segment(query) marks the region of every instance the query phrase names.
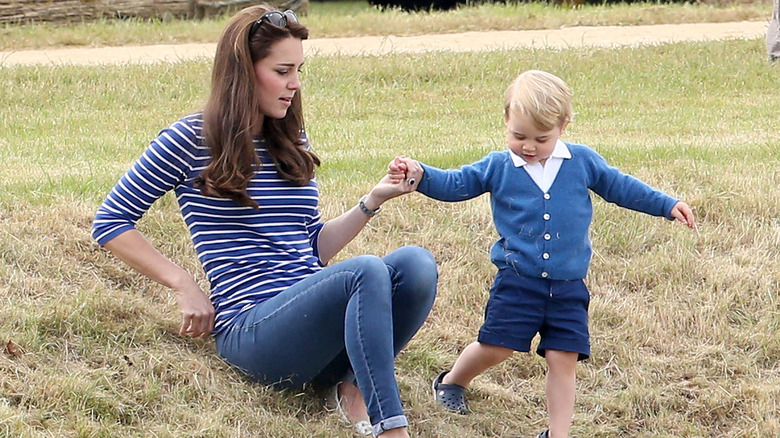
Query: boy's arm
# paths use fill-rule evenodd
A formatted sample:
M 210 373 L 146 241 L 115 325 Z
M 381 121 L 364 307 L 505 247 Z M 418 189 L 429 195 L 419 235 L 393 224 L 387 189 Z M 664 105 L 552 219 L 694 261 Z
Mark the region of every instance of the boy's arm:
M 406 157 L 399 157 L 390 165 L 402 169 L 406 172 L 407 181 L 413 181 L 417 186 L 418 191 L 431 198 L 447 202 L 456 202 L 471 199 L 489 191 L 488 185 L 489 163 L 487 157 L 474 164 L 466 165 L 458 169 L 443 170 L 435 167 L 427 165 Z
M 660 216 L 672 220 L 676 219 L 690 226 L 694 223 L 691 209 L 688 205 L 630 175 L 623 173 L 616 168 L 607 164 L 605 159 L 590 149 L 591 180 L 589 188 L 605 200 L 623 207 L 655 216 Z

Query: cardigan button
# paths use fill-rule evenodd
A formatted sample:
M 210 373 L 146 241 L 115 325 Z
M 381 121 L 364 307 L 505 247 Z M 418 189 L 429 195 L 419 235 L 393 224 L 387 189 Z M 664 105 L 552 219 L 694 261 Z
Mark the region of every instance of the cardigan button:
M 551 235 L 549 233 L 545 233 L 547 234 L 544 234 L 544 238 L 545 240 L 549 240 L 551 239 Z
M 548 260 L 550 256 L 549 253 L 543 253 L 543 259 L 547 260 L 547 258 Z
M 552 196 L 548 193 L 545 193 L 544 195 L 544 199 L 549 200 L 551 197 Z
M 551 216 L 550 215 L 549 213 L 545 213 L 543 216 L 544 221 L 545 220 L 549 220 Z
M 548 273 L 546 272 L 542 272 L 541 275 L 543 278 L 547 278 L 548 277 Z

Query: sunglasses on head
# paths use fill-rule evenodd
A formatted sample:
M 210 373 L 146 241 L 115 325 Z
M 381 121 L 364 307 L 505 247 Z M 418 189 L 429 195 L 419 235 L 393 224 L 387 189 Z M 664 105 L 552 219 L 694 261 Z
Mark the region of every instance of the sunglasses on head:
M 288 23 L 299 23 L 297 15 L 291 10 L 287 10 L 283 12 L 279 11 L 272 11 L 264 13 L 261 17 L 252 24 L 249 34 L 250 38 L 254 34 L 262 23 L 266 21 L 272 25 L 278 27 L 283 28 L 287 27 Z

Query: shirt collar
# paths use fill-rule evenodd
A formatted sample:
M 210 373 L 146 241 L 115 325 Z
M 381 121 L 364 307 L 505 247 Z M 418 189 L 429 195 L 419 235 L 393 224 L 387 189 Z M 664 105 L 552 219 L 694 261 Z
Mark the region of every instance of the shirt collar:
M 570 159 L 571 155 L 570 151 L 564 142 L 558 139 L 550 157 L 551 158 Z M 509 153 L 515 167 L 521 167 L 528 164 L 523 158 L 516 154 L 510 149 Z

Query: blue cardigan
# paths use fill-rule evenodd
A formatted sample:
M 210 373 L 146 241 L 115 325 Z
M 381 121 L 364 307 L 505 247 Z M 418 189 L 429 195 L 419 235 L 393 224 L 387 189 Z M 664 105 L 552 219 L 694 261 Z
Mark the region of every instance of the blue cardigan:
M 439 201 L 455 202 L 467 200 L 487 192 L 491 194 L 491 205 L 494 223 L 500 237 L 491 250 L 491 260 L 499 268 L 513 266 L 520 274 L 531 277 L 565 280 L 584 279 L 587 273 L 592 251 L 588 234 L 592 216 L 591 190 L 607 201 L 626 208 L 671 219 L 670 212 L 678 200 L 663 193 L 607 164 L 603 157 L 587 146 L 566 143 L 573 157 L 565 159 L 549 191 L 544 194 L 524 169 L 514 165 L 508 150 L 492 152 L 479 161 L 455 170 L 444 170 L 423 164 L 424 174 L 417 190 Z

